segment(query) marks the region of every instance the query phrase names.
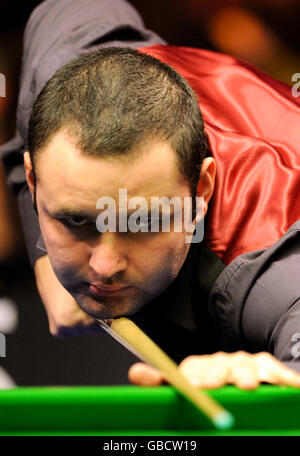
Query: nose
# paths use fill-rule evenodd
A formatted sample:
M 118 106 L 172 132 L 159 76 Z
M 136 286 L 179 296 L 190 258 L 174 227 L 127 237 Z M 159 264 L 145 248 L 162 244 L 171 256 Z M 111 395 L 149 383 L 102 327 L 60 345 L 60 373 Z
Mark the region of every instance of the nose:
M 127 260 L 125 255 L 121 250 L 120 246 L 118 246 L 117 233 L 105 232 L 107 233 L 102 233 L 96 244 L 92 245 L 91 252 L 89 263 L 90 268 L 93 270 L 95 276 L 99 279 L 103 280 L 111 278 L 122 271 L 125 271 L 127 266 Z

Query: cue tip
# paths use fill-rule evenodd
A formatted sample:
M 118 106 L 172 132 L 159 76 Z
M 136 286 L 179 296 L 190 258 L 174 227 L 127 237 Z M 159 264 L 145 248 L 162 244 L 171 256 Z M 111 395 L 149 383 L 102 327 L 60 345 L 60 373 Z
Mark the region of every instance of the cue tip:
M 220 412 L 214 417 L 213 422 L 216 427 L 221 430 L 226 430 L 232 428 L 234 424 L 234 420 L 235 422 L 233 415 L 229 412 L 224 410 Z

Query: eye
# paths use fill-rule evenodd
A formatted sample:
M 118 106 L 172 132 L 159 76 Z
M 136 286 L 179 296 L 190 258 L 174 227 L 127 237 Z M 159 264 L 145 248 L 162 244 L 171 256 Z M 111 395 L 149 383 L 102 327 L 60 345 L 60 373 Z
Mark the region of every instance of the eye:
M 148 217 L 140 217 L 136 220 L 131 220 L 128 222 L 128 226 L 129 230 L 133 233 L 143 233 L 147 232 L 151 234 L 152 233 L 160 231 L 161 219 L 159 218 L 154 218 Z M 154 231 L 152 231 L 153 226 L 154 227 Z
M 160 227 L 160 225 L 162 221 L 160 218 L 150 218 L 148 219 L 141 219 L 141 224 L 140 222 L 141 227 L 148 227 L 150 231 L 151 229 L 151 227 L 154 226 Z
M 140 223 L 138 223 L 141 228 L 151 228 L 151 219 L 147 217 L 142 217 L 137 221 Z
M 74 228 L 79 228 L 87 225 L 91 223 L 90 222 L 87 218 L 77 216 L 79 217 L 73 216 L 75 217 L 71 217 L 61 220 L 68 226 L 70 226 Z

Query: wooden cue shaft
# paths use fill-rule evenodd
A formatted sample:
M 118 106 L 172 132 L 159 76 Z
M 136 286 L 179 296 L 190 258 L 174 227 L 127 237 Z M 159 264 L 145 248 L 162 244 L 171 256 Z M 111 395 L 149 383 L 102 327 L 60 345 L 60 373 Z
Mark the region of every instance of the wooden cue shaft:
M 233 423 L 233 419 L 232 415 L 210 396 L 204 392 L 197 389 L 187 381 L 180 371 L 176 363 L 155 344 L 134 322 L 127 318 L 123 317 L 110 321 L 110 328 L 125 340 L 153 366 L 162 372 L 169 383 L 177 388 L 182 394 L 188 398 L 207 416 L 212 420 L 216 427 L 225 429 L 231 427 Z

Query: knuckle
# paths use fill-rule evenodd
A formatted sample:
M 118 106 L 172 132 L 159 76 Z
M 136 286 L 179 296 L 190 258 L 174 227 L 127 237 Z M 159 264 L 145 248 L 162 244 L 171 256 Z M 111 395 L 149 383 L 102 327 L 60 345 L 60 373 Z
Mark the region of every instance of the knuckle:
M 227 353 L 223 351 L 219 351 L 215 353 L 214 352 L 213 356 L 227 356 Z
M 62 308 L 57 311 L 55 317 L 55 321 L 57 326 L 60 327 L 72 327 L 77 325 L 81 323 L 82 321 L 82 316 L 75 312 Z
M 269 362 L 271 362 L 269 361 L 273 359 L 273 356 L 268 352 L 264 352 L 266 351 L 257 353 L 254 355 L 258 360 L 263 361 Z
M 63 338 L 69 336 L 72 331 L 73 333 L 80 324 L 81 323 L 71 316 L 69 312 L 60 311 L 56 313 L 55 317 L 50 320 L 49 325 L 49 330 L 51 335 L 58 338 Z
M 50 324 L 49 325 L 49 331 L 52 336 L 56 337 L 60 337 L 60 331 L 58 327 L 52 323 Z
M 73 324 L 72 320 L 68 314 L 62 313 L 60 313 L 56 315 L 56 324 L 59 328 L 73 326 Z
M 212 359 L 215 361 L 222 361 L 226 359 L 227 359 L 229 354 L 223 351 L 219 351 L 217 352 L 212 355 Z
M 248 356 L 249 354 L 249 353 L 243 350 L 238 350 L 240 351 L 235 352 L 235 355 L 240 356 Z
M 240 350 L 232 354 L 233 358 L 240 361 L 246 361 L 250 359 L 253 355 L 243 350 Z
M 180 367 L 183 368 L 183 369 L 192 365 L 199 359 L 199 356 L 195 355 L 190 355 L 184 359 L 180 364 Z

